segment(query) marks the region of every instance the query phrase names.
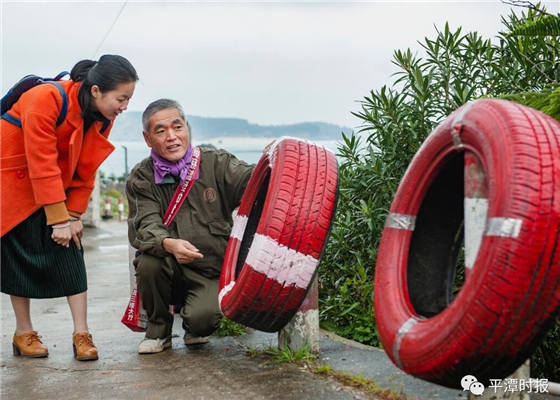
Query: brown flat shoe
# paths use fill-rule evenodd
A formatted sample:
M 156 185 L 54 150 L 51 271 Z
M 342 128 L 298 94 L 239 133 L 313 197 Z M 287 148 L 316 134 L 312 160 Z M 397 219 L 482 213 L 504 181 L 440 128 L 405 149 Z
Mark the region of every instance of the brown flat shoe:
M 92 340 L 92 335 L 87 332 L 78 332 L 73 335 L 73 346 L 74 356 L 78 361 L 97 360 L 98 358 L 98 353 L 96 348 Z
M 13 352 L 14 356 L 20 356 L 24 357 L 39 358 L 46 357 L 49 355 L 47 346 L 43 345 L 39 335 L 37 331 L 31 331 L 23 333 L 22 335 L 13 335 Z

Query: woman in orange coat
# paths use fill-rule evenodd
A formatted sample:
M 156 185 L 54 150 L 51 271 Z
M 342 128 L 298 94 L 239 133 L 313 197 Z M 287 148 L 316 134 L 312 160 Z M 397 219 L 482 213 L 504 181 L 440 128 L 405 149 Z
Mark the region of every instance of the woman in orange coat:
M 30 315 L 30 298 L 49 298 L 67 296 L 74 324 L 73 342 L 74 356 L 79 360 L 96 360 L 98 354 L 87 325 L 87 283 L 83 252 L 80 241 L 83 231 L 80 216 L 86 211 L 99 165 L 114 149 L 107 139 L 114 119 L 126 109 L 138 79 L 135 69 L 126 58 L 115 55 L 103 55 L 98 62 L 83 59 L 73 67 L 69 81 L 59 81 L 63 93 L 54 84 L 41 84 L 23 93 L 16 103 L 1 118 L 0 150 L 1 196 L 0 202 L 1 264 L 1 292 L 9 294 L 16 319 L 16 329 L 13 339 L 14 355 L 30 357 L 48 357 L 48 349 L 33 328 Z M 68 109 L 62 123 L 58 120 L 65 105 Z

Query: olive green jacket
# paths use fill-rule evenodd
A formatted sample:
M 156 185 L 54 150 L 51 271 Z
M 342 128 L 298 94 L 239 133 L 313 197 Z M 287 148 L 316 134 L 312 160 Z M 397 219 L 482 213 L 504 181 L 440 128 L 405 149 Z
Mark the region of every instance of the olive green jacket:
M 232 211 L 239 205 L 250 175 L 254 167 L 243 162 L 224 150 L 217 150 L 205 147 L 201 147 L 199 176 L 171 225 L 167 228 L 163 223 L 163 217 L 179 182 L 168 174 L 161 184 L 155 184 L 152 159 L 148 157 L 136 165 L 131 172 L 126 184 L 126 192 L 129 204 L 128 233 L 129 240 L 132 246 L 143 252 L 160 257 L 165 257 L 171 255 L 163 247 L 162 243 L 165 238 L 177 238 L 189 241 L 205 256 L 192 262 L 188 265 L 210 279 L 219 277 L 227 243 L 232 227 Z

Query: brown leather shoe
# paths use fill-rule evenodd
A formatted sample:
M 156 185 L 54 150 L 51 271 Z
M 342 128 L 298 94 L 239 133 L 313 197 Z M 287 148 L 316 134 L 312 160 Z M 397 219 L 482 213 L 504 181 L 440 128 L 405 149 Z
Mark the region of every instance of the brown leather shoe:
M 78 332 L 73 335 L 73 346 L 74 356 L 78 361 L 97 360 L 98 358 L 98 353 L 96 348 L 92 340 L 92 335 L 87 332 Z
M 47 346 L 43 345 L 39 335 L 37 331 L 31 331 L 23 333 L 22 335 L 13 335 L 13 355 L 18 356 L 36 358 L 48 357 L 48 350 Z

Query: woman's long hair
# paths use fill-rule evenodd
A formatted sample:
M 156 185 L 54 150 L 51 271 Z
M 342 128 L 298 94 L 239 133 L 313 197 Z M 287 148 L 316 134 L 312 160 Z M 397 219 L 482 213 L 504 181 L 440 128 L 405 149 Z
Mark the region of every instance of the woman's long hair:
M 78 94 L 78 98 L 82 111 L 82 117 L 84 120 L 84 135 L 97 117 L 92 104 L 91 86 L 97 85 L 102 93 L 113 90 L 121 83 L 137 82 L 138 78 L 136 71 L 130 62 L 124 57 L 117 55 L 102 55 L 98 61 L 88 60 L 80 60 L 72 69 L 70 75 L 72 80 L 78 82 L 83 82 Z

